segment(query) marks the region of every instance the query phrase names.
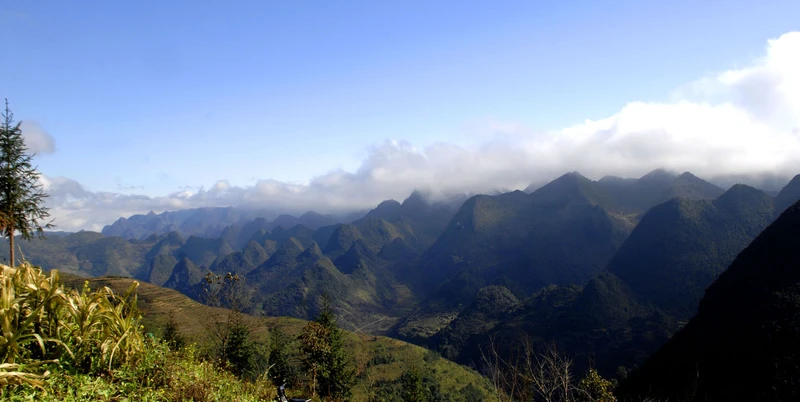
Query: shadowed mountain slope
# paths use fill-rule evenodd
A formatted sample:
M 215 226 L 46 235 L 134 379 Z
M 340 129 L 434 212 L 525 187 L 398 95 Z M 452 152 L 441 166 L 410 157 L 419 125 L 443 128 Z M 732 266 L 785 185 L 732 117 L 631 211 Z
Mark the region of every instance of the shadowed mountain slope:
M 775 218 L 781 214 L 789 207 L 799 200 L 800 200 L 800 175 L 796 175 L 787 185 L 782 188 L 775 198 Z
M 622 396 L 633 398 L 649 396 L 679 400 L 716 401 L 746 400 L 751 401 L 797 401 L 800 397 L 800 292 L 800 203 L 796 203 L 784 212 L 740 254 L 727 270 L 709 287 L 699 306 L 698 312 L 683 329 L 679 332 L 621 386 L 619 391 Z
M 470 307 L 460 313 L 454 321 L 432 339 L 432 346 L 447 356 L 463 363 L 480 361 L 479 349 L 485 349 L 491 336 L 509 340 L 504 345 L 511 354 L 514 345 L 525 336 L 540 340 L 555 340 L 568 353 L 586 361 L 591 356 L 597 368 L 607 375 L 615 375 L 617 366 L 631 367 L 641 362 L 679 328 L 680 323 L 690 317 L 704 291 L 747 244 L 770 222 L 772 214 L 772 199 L 761 191 L 738 184 L 713 201 L 673 199 L 650 210 L 608 264 L 607 270 L 588 282 L 585 287 L 550 287 L 512 308 L 504 307 L 490 317 L 478 316 L 480 322 L 496 323 L 494 328 L 483 327 L 473 333 L 460 333 L 468 330 L 460 322 L 474 320 Z

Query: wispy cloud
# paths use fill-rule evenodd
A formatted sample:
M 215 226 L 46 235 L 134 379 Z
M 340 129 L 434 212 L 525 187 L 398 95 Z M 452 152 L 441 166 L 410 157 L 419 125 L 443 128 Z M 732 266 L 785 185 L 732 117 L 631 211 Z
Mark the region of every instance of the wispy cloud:
M 25 139 L 26 146 L 29 148 L 29 151 L 37 154 L 53 154 L 56 150 L 55 139 L 39 124 L 35 121 L 31 120 L 23 120 L 19 125 Z
M 530 182 L 547 180 L 567 171 L 577 170 L 592 178 L 610 174 L 634 177 L 659 167 L 692 172 L 705 178 L 726 174 L 794 174 L 800 172 L 800 32 L 792 32 L 768 42 L 765 55 L 747 67 L 701 78 L 675 91 L 672 101 L 663 103 L 631 102 L 614 115 L 597 121 L 588 121 L 553 132 L 535 132 L 517 124 L 493 122 L 487 129 L 499 133 L 479 146 L 469 147 L 440 142 L 420 150 L 408 142 L 388 140 L 370 149 L 367 157 L 355 172 L 335 170 L 314 178 L 303 184 L 286 183 L 268 179 L 259 180 L 252 186 L 238 187 L 221 180 L 207 188 L 184 190 L 160 197 L 151 197 L 87 191 L 77 182 L 64 178 L 42 178 L 52 196 L 49 201 L 58 225 L 65 230 L 84 228 L 97 230 L 121 216 L 146 212 L 205 206 L 246 205 L 298 212 L 309 209 L 327 212 L 369 207 L 387 198 L 401 199 L 418 187 L 440 192 L 484 192 L 499 189 L 525 188 Z

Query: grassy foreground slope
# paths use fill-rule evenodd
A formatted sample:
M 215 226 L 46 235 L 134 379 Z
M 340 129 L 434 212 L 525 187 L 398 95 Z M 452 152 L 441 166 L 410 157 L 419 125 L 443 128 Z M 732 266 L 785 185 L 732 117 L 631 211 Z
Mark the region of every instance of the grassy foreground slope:
M 358 379 L 352 401 L 365 401 L 382 385 L 396 383 L 404 371 L 408 371 L 413 367 L 431 372 L 446 400 L 459 401 L 474 400 L 467 397 L 482 395 L 488 398 L 491 389 L 488 380 L 474 371 L 443 358 L 424 348 L 391 338 L 344 331 L 345 346 L 355 358 Z M 148 332 L 159 333 L 172 314 L 181 334 L 189 341 L 203 343 L 211 323 L 225 320 L 227 310 L 203 305 L 174 290 L 157 286 L 142 281 L 137 290 L 139 308 L 143 316 L 143 324 Z M 247 316 L 246 318 L 254 328 L 254 337 L 264 339 L 273 329 L 278 329 L 292 339 L 297 338 L 307 321 L 288 317 L 261 317 Z M 107 286 L 116 292 L 126 290 L 135 279 L 115 277 L 83 278 L 64 274 L 62 280 L 69 286 L 81 286 L 86 279 L 92 288 Z M 469 386 L 469 392 L 464 391 Z

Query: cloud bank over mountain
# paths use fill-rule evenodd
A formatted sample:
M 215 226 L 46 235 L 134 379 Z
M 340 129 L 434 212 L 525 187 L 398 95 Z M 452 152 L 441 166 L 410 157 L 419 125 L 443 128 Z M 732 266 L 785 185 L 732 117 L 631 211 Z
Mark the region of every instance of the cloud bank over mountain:
M 568 171 L 578 171 L 593 179 L 608 174 L 635 178 L 655 168 L 688 171 L 705 178 L 723 175 L 792 175 L 800 173 L 800 32 L 792 32 L 767 42 L 765 55 L 747 66 L 701 78 L 675 91 L 668 102 L 631 102 L 614 115 L 600 120 L 590 120 L 553 132 L 538 132 L 510 123 L 501 125 L 496 135 L 477 146 L 440 143 L 421 149 L 401 140 L 387 140 L 371 149 L 366 158 L 355 172 L 336 170 L 313 178 L 302 184 L 286 183 L 268 179 L 259 180 L 252 186 L 236 187 L 221 179 L 208 188 L 182 191 L 159 197 L 153 197 L 89 191 L 74 180 L 61 177 L 41 177 L 46 191 L 51 194 L 48 204 L 60 230 L 98 229 L 123 215 L 206 206 L 255 206 L 290 212 L 300 212 L 311 209 L 321 212 L 337 212 L 373 206 L 387 198 L 404 199 L 414 188 L 431 189 L 434 193 L 465 192 L 486 192 L 501 189 L 523 189 L 532 182 L 544 182 Z M 51 151 L 46 144 L 36 146 Z

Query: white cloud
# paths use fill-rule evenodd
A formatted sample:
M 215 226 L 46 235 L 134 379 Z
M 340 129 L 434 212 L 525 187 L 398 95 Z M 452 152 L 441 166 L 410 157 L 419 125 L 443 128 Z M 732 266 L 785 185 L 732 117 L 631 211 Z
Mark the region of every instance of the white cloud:
M 30 152 L 38 154 L 52 154 L 56 150 L 54 138 L 36 122 L 31 120 L 23 120 L 20 124 L 20 128 L 24 137 L 26 146 L 27 146 Z
M 702 177 L 748 174 L 757 175 L 773 174 L 792 175 L 800 172 L 800 32 L 792 32 L 768 42 L 765 56 L 746 67 L 705 77 L 676 90 L 672 101 L 663 103 L 631 102 L 614 115 L 597 121 L 587 121 L 555 132 L 537 133 L 513 123 L 491 122 L 487 128 L 497 135 L 479 146 L 469 147 L 440 142 L 421 150 L 404 141 L 388 140 L 370 150 L 367 157 L 355 172 L 336 170 L 299 184 L 263 179 L 248 187 L 237 187 L 224 180 L 217 181 L 209 190 L 183 191 L 160 197 L 150 197 L 87 191 L 75 181 L 63 178 L 42 178 L 52 196 L 49 203 L 62 230 L 85 228 L 97 230 L 121 216 L 139 213 L 205 206 L 246 205 L 295 212 L 314 209 L 325 213 L 373 206 L 387 198 L 402 199 L 417 187 L 440 192 L 485 192 L 497 189 L 525 188 L 531 182 L 547 180 L 574 169 L 594 179 L 607 174 L 635 177 L 659 167 L 692 172 Z

